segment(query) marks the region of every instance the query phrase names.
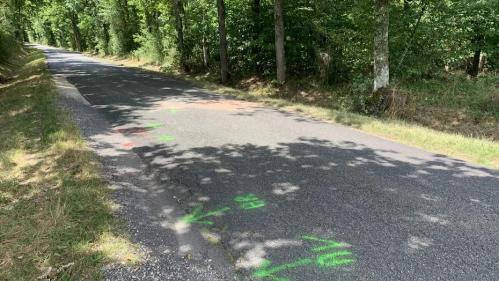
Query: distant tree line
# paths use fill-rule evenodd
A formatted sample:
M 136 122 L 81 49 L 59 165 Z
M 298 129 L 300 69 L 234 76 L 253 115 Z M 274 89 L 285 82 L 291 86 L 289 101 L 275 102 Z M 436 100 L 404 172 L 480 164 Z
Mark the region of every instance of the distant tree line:
M 162 64 L 164 68 L 176 68 L 188 72 L 218 71 L 224 83 L 232 77 L 241 78 L 256 75 L 274 79 L 284 84 L 289 77 L 312 78 L 325 84 L 349 83 L 359 79 L 372 81 L 373 91 L 388 87 L 390 79 L 419 79 L 434 76 L 443 71 L 464 70 L 474 78 L 484 69 L 495 72 L 499 66 L 499 1 L 495 0 L 250 0 L 3 0 L 0 5 L 0 32 L 16 37 L 18 41 L 30 40 L 81 51 L 89 51 L 115 55 L 132 55 L 152 63 Z

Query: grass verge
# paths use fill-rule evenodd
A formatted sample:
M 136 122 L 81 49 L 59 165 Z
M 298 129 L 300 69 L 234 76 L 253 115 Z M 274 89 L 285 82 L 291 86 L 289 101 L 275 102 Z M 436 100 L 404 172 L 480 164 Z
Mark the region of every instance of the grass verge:
M 43 53 L 39 50 L 30 49 L 19 52 L 5 65 L 0 69 L 11 76 L 8 81 L 0 85 L 0 280 L 97 280 L 101 278 L 101 269 L 104 263 L 112 262 L 132 264 L 140 262 L 140 252 L 127 238 L 113 214 L 118 207 L 109 198 L 109 191 L 101 177 L 99 163 L 80 136 L 79 131 L 68 115 L 57 107 L 55 87 L 47 70 Z
M 312 105 L 283 98 L 276 98 L 268 95 L 276 89 L 267 89 L 260 87 L 248 90 L 243 90 L 221 85 L 204 76 L 193 76 L 176 73 L 168 74 L 189 81 L 195 85 L 221 94 L 230 95 L 244 100 L 261 102 L 285 110 L 298 112 L 316 118 L 352 127 L 372 134 L 381 137 L 405 144 L 421 148 L 434 153 L 443 154 L 494 169 L 499 169 L 499 142 L 490 139 L 469 137 L 457 133 L 445 132 L 440 131 L 405 121 L 391 118 L 377 118 L 322 106 Z M 160 72 L 160 66 L 145 64 L 137 60 L 125 58 L 93 56 L 105 62 L 118 64 L 122 66 L 133 67 Z

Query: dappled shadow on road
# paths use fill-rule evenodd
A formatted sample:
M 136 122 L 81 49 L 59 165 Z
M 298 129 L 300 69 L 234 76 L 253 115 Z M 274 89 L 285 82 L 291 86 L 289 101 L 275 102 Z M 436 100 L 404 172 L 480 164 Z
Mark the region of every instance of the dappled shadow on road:
M 77 87 L 81 94 L 94 106 L 105 112 L 108 119 L 113 125 L 118 126 L 133 122 L 141 117 L 147 111 L 176 107 L 183 108 L 209 108 L 221 110 L 240 110 L 234 115 L 242 115 L 251 116 L 259 112 L 268 111 L 278 112 L 284 116 L 294 118 L 298 121 L 319 122 L 315 120 L 309 120 L 295 114 L 284 111 L 269 108 L 259 103 L 242 101 L 234 97 L 212 93 L 194 86 L 186 81 L 173 78 L 162 74 L 144 70 L 121 67 L 109 64 L 104 64 L 83 56 L 73 57 L 74 53 L 58 49 L 48 49 L 44 51 L 49 58 L 49 68 L 58 75 L 65 76 L 70 83 Z
M 94 107 L 105 113 L 110 124 L 100 123 L 86 133 L 101 156 L 107 169 L 111 170 L 112 180 L 120 191 L 117 198 L 122 205 L 134 237 L 158 255 L 170 251 L 186 255 L 200 247 L 188 236 L 201 233 L 212 243 L 220 243 L 229 253 L 237 267 L 251 275 L 267 259 L 278 265 L 299 262 L 287 267 L 273 277 L 258 275 L 269 280 L 286 277 L 290 280 L 358 280 L 362 279 L 385 280 L 388 275 L 394 280 L 428 279 L 427 273 L 447 279 L 491 279 L 496 258 L 485 250 L 499 248 L 499 176 L 496 172 L 437 155 L 418 158 L 402 155 L 401 149 L 375 149 L 357 142 L 335 141 L 320 138 L 283 136 L 286 140 L 268 146 L 251 142 L 245 144 L 230 142 L 198 146 L 172 142 L 160 143 L 155 139 L 135 142 L 132 151 L 122 146 L 124 139 L 116 139 L 115 135 L 134 135 L 150 131 L 142 123 L 134 123 L 149 111 L 183 106 L 200 109 L 231 109 L 233 115 L 254 116 L 261 112 L 271 111 L 297 122 L 321 122 L 294 114 L 266 108 L 256 105 L 242 112 L 241 105 L 225 97 L 206 93 L 191 86 L 187 83 L 151 73 L 104 65 L 93 65 L 73 60 L 58 52 L 50 55 L 53 64 L 61 63 L 58 67 Z M 326 268 L 313 265 L 304 237 L 331 239 L 342 242 L 352 252 L 356 262 L 344 267 Z M 242 208 L 236 199 L 250 195 L 265 202 L 264 206 L 250 210 Z M 138 155 L 153 179 L 144 179 L 142 163 L 131 156 Z M 177 249 L 165 249 L 164 241 L 177 239 Z M 197 221 L 192 216 L 184 220 L 186 214 L 208 214 L 214 214 Z M 442 273 L 440 268 L 457 268 L 456 272 Z M 137 83 L 138 78 L 148 78 L 144 85 Z M 478 256 L 484 257 L 479 265 L 474 258 Z M 201 123 L 207 120 L 188 120 Z
M 325 140 L 303 138 L 296 142 L 282 143 L 275 147 L 229 144 L 218 147 L 200 147 L 182 151 L 163 145 L 140 147 L 135 150 L 146 162 L 162 183 L 190 213 L 199 205 L 206 211 L 227 208 L 231 210 L 212 217 L 206 231 L 219 237 L 236 261 L 237 266 L 252 271 L 267 258 L 278 264 L 292 261 L 288 257 L 303 258 L 307 255 L 302 242 L 296 239 L 302 235 L 313 235 L 343 241 L 351 245 L 358 261 L 356 266 L 332 271 L 310 268 L 289 274 L 290 280 L 325 280 L 332 277 L 360 278 L 378 273 L 381 280 L 402 259 L 413 271 L 411 277 L 448 265 L 443 256 L 454 255 L 470 267 L 463 269 L 465 275 L 474 271 L 472 256 L 483 255 L 482 248 L 498 248 L 499 177 L 488 170 L 469 166 L 462 162 L 436 157 L 431 161 L 416 159 L 406 162 L 381 155 L 395 151 L 378 151 L 351 142 L 335 143 Z M 249 211 L 237 209 L 233 197 L 251 193 L 266 202 L 265 208 Z M 458 245 L 469 245 L 469 239 L 473 239 L 473 245 L 480 246 L 467 249 L 469 257 L 454 253 Z M 383 265 L 371 261 L 383 259 Z

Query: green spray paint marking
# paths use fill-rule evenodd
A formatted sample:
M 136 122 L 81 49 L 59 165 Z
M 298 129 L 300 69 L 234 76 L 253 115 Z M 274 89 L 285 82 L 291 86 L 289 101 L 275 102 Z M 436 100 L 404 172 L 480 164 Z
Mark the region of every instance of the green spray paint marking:
M 181 220 L 186 223 L 191 224 L 195 223 L 209 225 L 213 225 L 214 223 L 206 218 L 214 216 L 219 216 L 232 209 L 230 207 L 226 207 L 220 208 L 216 210 L 203 213 L 203 205 L 195 208 L 191 214 L 188 214 L 182 217 Z M 239 204 L 240 208 L 245 210 L 250 209 L 260 208 L 265 206 L 265 201 L 258 199 L 254 194 L 247 194 L 249 195 L 238 196 L 233 199 Z M 173 137 L 166 135 L 161 136 L 166 138 L 162 140 L 164 141 L 173 139 Z
M 312 263 L 313 263 L 312 259 L 306 258 L 305 259 L 301 259 L 291 263 L 284 264 L 277 266 L 269 268 L 271 264 L 271 261 L 266 260 L 262 265 L 253 275 L 254 277 L 263 278 L 271 278 L 271 280 L 278 280 L 280 281 L 289 280 L 288 278 L 275 276 L 274 274 L 278 272 L 295 268 L 308 265 Z
M 345 250 L 336 252 L 319 255 L 316 260 L 316 263 L 321 267 L 335 267 L 343 265 L 347 265 L 356 261 L 351 258 L 342 258 L 340 257 L 353 255 L 351 251 Z M 324 243 L 327 245 L 312 248 L 311 251 L 316 253 L 332 249 L 344 247 L 347 246 L 343 243 L 340 243 L 332 240 L 322 239 L 317 237 L 305 235 L 301 238 L 306 241 L 312 241 Z
M 177 110 L 179 109 L 173 108 L 169 108 L 171 109 L 168 109 L 169 112 L 173 114 L 174 114 L 179 111 Z
M 238 203 L 240 208 L 246 210 L 261 208 L 265 206 L 265 202 L 256 197 L 254 194 L 246 194 L 248 195 L 238 196 L 233 199 Z
M 318 255 L 314 258 L 304 258 L 293 262 L 271 267 L 271 261 L 267 260 L 254 272 L 253 276 L 273 281 L 290 281 L 290 278 L 275 275 L 282 271 L 293 269 L 298 267 L 307 266 L 314 264 L 321 268 L 332 268 L 351 264 L 355 262 L 355 259 L 351 257 L 349 258 L 346 256 L 352 256 L 353 252 L 346 250 L 341 250 Z M 326 245 L 314 247 L 310 250 L 314 253 L 316 253 L 338 248 L 346 247 L 348 244 L 336 242 L 332 240 L 324 239 L 308 235 L 304 235 L 300 239 L 307 241 L 319 242 Z
M 306 236 L 302 236 L 302 239 L 306 241 L 314 241 L 321 242 L 326 244 L 328 245 L 317 247 L 311 248 L 312 252 L 319 252 L 330 249 L 343 247 L 346 245 L 345 244 L 330 240 L 318 238 L 316 237 L 310 236 L 304 235 Z
M 263 278 L 269 278 L 272 280 L 289 280 L 288 278 L 275 276 L 276 273 L 287 270 L 295 268 L 312 264 L 314 261 L 310 258 L 304 258 L 291 263 L 284 264 L 270 268 L 271 262 L 266 260 L 263 264 L 253 275 L 254 277 Z M 327 268 L 334 267 L 351 264 L 356 260 L 352 259 L 347 259 L 339 258 L 337 257 L 352 255 L 352 252 L 345 250 L 336 252 L 320 255 L 315 258 L 315 262 L 318 266 Z
M 214 223 L 213 222 L 205 219 L 209 217 L 222 215 L 225 212 L 229 211 L 231 209 L 228 207 L 222 208 L 212 211 L 207 212 L 203 214 L 202 211 L 202 207 L 196 207 L 191 214 L 186 215 L 182 217 L 181 221 L 190 224 L 196 223 L 201 224 L 211 225 Z
M 316 260 L 317 264 L 321 267 L 336 267 L 338 266 L 351 264 L 356 261 L 354 259 L 342 258 L 337 258 L 343 256 L 348 256 L 352 255 L 352 252 L 345 250 L 341 251 L 340 251 L 322 255 L 318 256 Z
M 144 126 L 147 128 L 152 129 L 156 129 L 162 127 L 162 124 L 160 123 L 149 123 Z
M 160 135 L 158 138 L 159 141 L 162 142 L 166 142 L 171 141 L 175 139 L 173 136 L 167 135 Z

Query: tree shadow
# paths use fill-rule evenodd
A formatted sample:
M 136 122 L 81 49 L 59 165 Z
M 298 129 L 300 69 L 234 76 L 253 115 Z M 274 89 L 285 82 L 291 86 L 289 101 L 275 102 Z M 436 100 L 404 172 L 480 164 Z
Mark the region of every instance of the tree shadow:
M 210 218 L 214 225 L 203 226 L 207 231 L 219 236 L 223 246 L 235 260 L 237 267 L 251 272 L 267 258 L 276 263 L 288 263 L 308 255 L 304 245 L 299 239 L 300 235 L 313 235 L 348 243 L 357 260 L 354 266 L 326 270 L 311 266 L 287 273 L 290 280 L 327 280 L 333 276 L 340 279 L 357 280 L 370 276 L 380 280 L 393 275 L 391 267 L 406 266 L 411 268 L 411 275 L 399 275 L 395 279 L 401 280 L 412 279 L 430 271 L 438 275 L 440 267 L 453 266 L 453 262 L 441 258 L 451 256 L 464 264 L 456 277 L 470 276 L 488 278 L 494 275 L 492 261 L 498 256 L 489 252 L 489 269 L 476 274 L 475 256 L 486 255 L 485 248 L 491 249 L 499 247 L 497 240 L 499 228 L 499 178 L 497 173 L 438 156 L 432 162 L 415 159 L 410 163 L 381 155 L 395 151 L 381 151 L 351 142 L 333 143 L 327 140 L 303 138 L 297 142 L 281 143 L 276 147 L 252 145 L 228 144 L 218 147 L 199 147 L 183 150 L 164 145 L 146 146 L 135 149 L 164 187 L 190 212 L 199 205 L 206 211 L 227 207 L 232 209 L 226 213 Z M 265 208 L 247 211 L 238 209 L 233 197 L 252 193 L 266 202 Z M 459 253 L 460 246 L 466 249 L 466 254 Z
M 57 75 L 61 75 L 67 78 L 91 104 L 105 113 L 109 122 L 116 126 L 121 126 L 136 121 L 147 112 L 157 109 L 164 101 L 171 101 L 193 106 L 208 103 L 238 102 L 245 103 L 236 97 L 217 94 L 195 87 L 192 83 L 150 71 L 105 64 L 81 56 L 73 57 L 74 53 L 58 49 L 46 49 L 45 52 L 49 59 L 48 64 L 50 69 Z M 282 110 L 270 108 L 260 104 L 258 106 L 250 105 L 251 109 L 233 113 L 237 115 L 253 116 L 262 112 L 272 111 L 284 116 L 303 122 L 321 122 L 318 120 L 306 119 L 293 113 Z
M 494 264 L 499 257 L 487 250 L 499 248 L 499 176 L 496 172 L 438 155 L 406 156 L 407 149 L 388 142 L 371 146 L 361 140 L 369 136 L 349 132 L 349 141 L 306 136 L 308 131 L 300 131 L 297 124 L 306 123 L 320 131 L 324 122 L 303 117 L 296 114 L 262 107 L 243 112 L 236 110 L 224 115 L 236 118 L 252 117 L 259 118 L 259 127 L 269 122 L 267 112 L 279 117 L 279 125 L 297 133 L 292 135 L 276 132 L 282 139 L 269 145 L 257 138 L 242 143 L 229 139 L 218 142 L 191 141 L 195 137 L 204 138 L 201 134 L 192 134 L 182 141 L 161 144 L 156 141 L 137 141 L 132 151 L 120 146 L 127 131 L 112 131 L 119 126 L 127 126 L 133 131 L 143 126 L 144 119 L 165 122 L 164 117 L 151 114 L 166 100 L 192 104 L 225 100 L 230 98 L 203 92 L 188 83 L 155 74 L 99 64 L 93 65 L 68 57 L 59 51 L 50 55 L 54 71 L 67 76 L 87 100 L 106 117 L 108 123 L 103 122 L 94 115 L 84 115 L 97 120 L 83 120 L 86 136 L 91 139 L 117 187 L 116 200 L 121 204 L 134 238 L 159 256 L 168 251 L 183 254 L 201 248 L 190 235 L 203 235 L 207 240 L 219 243 L 232 259 L 237 268 L 250 275 L 268 259 L 277 265 L 310 257 L 309 245 L 299 239 L 305 234 L 346 243 L 357 261 L 347 267 L 325 268 L 314 265 L 286 270 L 284 275 L 291 280 L 361 280 L 366 279 L 379 280 L 449 279 L 495 279 Z M 251 194 L 265 202 L 265 207 L 250 210 L 242 209 L 234 198 Z M 197 211 L 219 211 L 203 220 L 185 222 L 184 217 Z M 228 131 L 231 120 L 222 122 L 227 137 L 246 133 L 242 130 Z M 192 112 L 189 122 L 205 124 L 210 121 Z M 176 248 L 165 247 L 165 241 L 177 241 Z M 335 134 L 346 134 L 340 129 L 336 128 Z M 440 269 L 455 269 L 452 273 Z

